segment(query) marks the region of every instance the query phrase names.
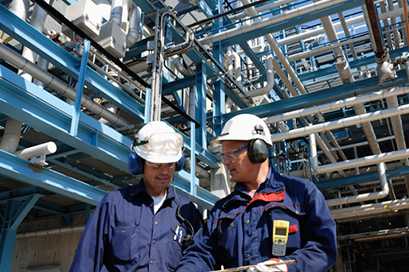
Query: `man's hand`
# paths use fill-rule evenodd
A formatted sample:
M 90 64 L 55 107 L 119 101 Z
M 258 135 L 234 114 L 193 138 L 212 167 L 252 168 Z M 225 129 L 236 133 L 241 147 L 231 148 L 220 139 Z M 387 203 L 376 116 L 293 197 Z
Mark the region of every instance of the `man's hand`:
M 281 264 L 280 265 L 281 261 L 280 259 L 271 259 L 264 262 L 259 263 L 249 271 L 256 272 L 286 272 L 288 271 L 287 266 L 286 264 Z

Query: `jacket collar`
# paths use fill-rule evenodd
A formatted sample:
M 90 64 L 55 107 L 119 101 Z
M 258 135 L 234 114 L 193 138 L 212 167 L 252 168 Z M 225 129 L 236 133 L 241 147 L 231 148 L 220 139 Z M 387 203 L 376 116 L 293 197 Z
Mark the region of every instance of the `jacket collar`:
M 145 183 L 144 185 L 143 179 L 140 183 L 130 186 L 126 188 L 127 193 L 131 198 L 136 199 L 139 197 L 148 197 L 148 199 L 152 199 L 149 195 L 146 190 Z M 168 202 L 173 203 L 173 199 L 174 201 L 176 198 L 176 194 L 174 189 L 171 185 L 168 189 L 166 198 L 165 202 Z
M 274 169 L 270 166 L 268 175 L 265 181 L 260 185 L 255 194 L 255 196 L 259 195 L 272 194 L 277 194 L 281 193 L 284 194 L 285 190 L 284 183 L 278 179 L 279 174 L 273 170 Z M 246 186 L 240 183 L 237 183 L 233 192 L 228 196 L 226 200 L 223 204 L 223 209 L 228 209 L 229 206 L 237 206 L 235 205 L 240 204 L 236 202 L 244 202 L 246 203 L 253 200 L 247 193 Z M 272 200 L 277 198 L 273 197 Z

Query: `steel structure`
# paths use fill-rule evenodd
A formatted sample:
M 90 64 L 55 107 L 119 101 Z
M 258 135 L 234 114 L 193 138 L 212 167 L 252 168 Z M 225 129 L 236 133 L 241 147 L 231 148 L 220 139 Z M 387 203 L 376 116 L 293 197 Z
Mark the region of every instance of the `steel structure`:
M 388 234 L 409 227 L 409 152 L 407 148 L 409 135 L 408 109 L 409 105 L 409 21 L 407 0 L 262 0 L 258 1 L 238 0 L 157 1 L 153 0 L 91 1 L 0 0 L 0 220 L 1 224 L 0 265 L 2 271 L 12 271 L 13 250 L 17 236 L 28 237 L 30 233 L 19 234 L 18 227 L 46 216 L 76 217 L 87 212 L 99 202 L 106 192 L 140 180 L 127 172 L 127 160 L 133 135 L 143 123 L 152 120 L 165 120 L 183 133 L 188 166 L 175 177 L 173 186 L 190 197 L 203 209 L 208 209 L 229 190 L 228 174 L 221 168 L 217 148 L 211 142 L 220 132 L 224 122 L 238 113 L 252 113 L 264 118 L 271 128 L 274 145 L 271 160 L 276 170 L 283 173 L 302 176 L 316 183 L 327 198 L 340 232 L 340 258 L 336 271 L 362 271 L 365 265 L 379 269 L 398 267 L 381 258 L 388 250 L 400 266 L 409 262 L 404 258 L 408 243 L 407 231 L 393 238 Z M 57 152 L 23 157 L 24 150 L 52 140 L 57 146 Z M 369 256 L 366 264 L 357 260 L 360 250 Z M 79 225 L 60 226 L 61 230 L 81 229 Z M 60 233 L 55 229 L 43 229 L 41 233 Z M 386 248 L 369 254 L 371 247 Z

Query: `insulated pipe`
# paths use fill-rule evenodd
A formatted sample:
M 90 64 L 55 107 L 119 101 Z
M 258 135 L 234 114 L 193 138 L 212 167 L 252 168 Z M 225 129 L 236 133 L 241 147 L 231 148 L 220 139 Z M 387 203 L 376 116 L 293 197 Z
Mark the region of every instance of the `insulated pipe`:
M 343 198 L 333 199 L 327 200 L 327 205 L 330 207 L 347 204 L 349 204 L 366 201 L 372 200 L 376 200 L 384 198 L 388 196 L 389 192 L 389 187 L 386 175 L 385 167 L 385 163 L 381 162 L 378 166 L 378 170 L 379 176 L 380 181 L 381 191 L 377 192 L 360 194 L 359 195 L 344 197 Z
M 350 160 L 324 165 L 319 166 L 317 170 L 318 174 L 330 173 L 342 169 L 347 169 L 354 168 L 371 165 L 376 164 L 383 162 L 395 161 L 396 160 L 401 160 L 409 158 L 409 149 L 405 149 L 403 150 L 395 151 L 368 156 L 356 159 Z
M 297 138 L 309 135 L 309 134 L 341 128 L 381 119 L 388 118 L 392 116 L 401 115 L 409 113 L 409 104 L 395 108 L 372 112 L 354 116 L 341 119 L 340 120 L 325 122 L 302 128 L 290 130 L 290 132 L 273 134 L 272 139 L 273 142 L 279 142 L 279 141 Z
M 204 44 L 210 44 L 226 39 L 231 38 L 239 34 L 257 30 L 265 28 L 265 27 L 279 23 L 285 20 L 289 20 L 297 17 L 301 17 L 306 14 L 316 11 L 317 9 L 321 9 L 348 2 L 348 0 L 324 0 L 317 3 L 308 4 L 298 8 L 289 11 L 285 13 L 260 22 L 234 29 L 225 31 L 203 38 L 198 41 Z
M 341 24 L 343 30 L 346 38 L 347 37 L 349 38 L 351 35 L 346 21 L 344 16 L 342 12 L 340 12 L 337 14 Z M 350 39 L 348 39 L 349 50 L 350 50 L 353 56 L 354 60 L 356 60 L 357 59 L 357 55 L 355 50 L 354 48 L 353 41 Z M 342 45 L 343 45 L 342 41 L 341 44 Z M 334 26 L 335 28 L 335 25 Z
M 380 154 L 381 152 L 378 142 L 376 140 L 376 136 L 372 125 L 371 122 L 363 122 L 362 124 L 362 128 L 366 137 L 367 137 L 368 143 L 373 154 Z M 361 103 L 354 105 L 354 110 L 357 115 L 359 115 L 366 114 L 366 110 L 363 104 Z
M 391 97 L 395 97 L 401 95 L 409 93 L 409 87 L 397 87 L 376 92 L 366 95 L 362 95 L 340 100 L 334 102 L 311 107 L 309 108 L 292 111 L 270 117 L 268 117 L 268 122 L 275 122 L 289 120 L 296 118 L 299 118 L 319 113 L 323 113 L 335 110 L 342 108 L 347 108 L 360 103 L 365 103 L 376 100 L 380 100 Z M 394 107 L 399 105 L 393 104 Z
M 13 153 L 15 152 L 18 146 L 20 139 L 22 123 L 13 119 L 9 118 L 7 121 L 2 139 L 0 143 L 0 149 L 4 150 L 8 152 Z
M 15 152 L 18 146 L 20 140 L 21 134 L 22 123 L 14 119 L 8 118 L 2 139 L 0 143 L 0 149 L 13 153 Z M 8 5 L 9 10 L 24 21 L 26 21 L 27 17 L 28 9 L 28 2 L 25 0 L 14 0 Z M 34 60 L 34 56 L 33 52 L 29 49 L 23 46 L 23 56 L 26 56 Z M 26 79 L 31 81 L 32 78 L 28 75 L 21 75 Z
M 30 147 L 17 152 L 17 155 L 21 158 L 25 160 L 35 157 L 52 154 L 56 152 L 57 148 L 56 144 L 54 142 L 50 141 L 50 142 L 45 143 Z
M 265 38 L 267 42 L 285 68 L 290 77 L 294 82 L 301 94 L 305 94 L 306 92 L 305 88 L 298 76 L 291 65 L 290 64 L 288 60 L 282 52 L 281 49 L 272 34 L 266 34 Z M 257 12 L 255 8 L 251 7 L 245 10 L 245 12 L 251 16 L 257 16 Z M 251 3 L 247 0 L 241 0 L 242 4 L 247 5 Z
M 23 57 L 11 49 L 0 43 L 0 55 L 3 59 L 17 68 L 22 70 L 28 73 L 37 79 L 44 83 L 44 87 L 52 89 L 59 93 L 61 95 L 65 96 L 71 100 L 75 100 L 76 93 L 74 89 L 67 87 L 65 82 L 54 76 L 42 70 L 36 65 L 23 58 Z M 81 104 L 89 110 L 95 114 L 111 122 L 115 125 L 122 127 L 127 127 L 131 125 L 128 122 L 122 118 L 110 112 L 101 106 L 95 103 L 89 98 L 85 95 L 83 95 L 81 100 Z
M 397 212 L 397 211 L 409 209 L 409 199 L 404 198 L 399 200 L 387 201 L 378 203 L 362 205 L 357 207 L 344 208 L 340 209 L 333 209 L 331 212 L 334 219 L 341 221 L 341 220 L 345 221 L 350 219 L 355 220 L 360 217 L 368 217 L 380 215 L 386 213 Z
M 143 32 L 143 25 L 142 12 L 141 8 L 135 5 L 132 5 L 133 8 L 131 14 L 129 21 L 129 30 L 127 36 L 127 45 L 128 49 L 130 47 L 140 40 L 141 40 Z
M 266 64 L 267 68 L 266 71 L 267 85 L 261 88 L 255 90 L 250 93 L 249 95 L 252 97 L 260 96 L 268 94 L 272 89 L 274 85 L 274 77 L 273 62 L 273 58 L 271 55 L 267 57 Z
M 395 139 L 397 147 L 397 149 L 406 149 L 405 137 L 404 136 L 403 130 L 402 121 L 400 116 L 394 116 L 390 118 L 394 135 L 395 135 Z M 386 103 L 387 101 L 388 108 L 397 108 L 399 105 L 398 100 L 396 96 L 386 97 Z
M 310 162 L 312 171 L 315 173 L 317 168 L 318 168 L 318 159 L 316 143 L 316 138 L 314 133 L 313 133 L 309 135 L 310 153 Z
M 112 0 L 111 5 L 111 12 L 110 21 L 111 21 L 119 26 L 121 26 L 122 21 L 123 5 L 123 0 Z M 126 1 L 128 0 L 124 0 Z

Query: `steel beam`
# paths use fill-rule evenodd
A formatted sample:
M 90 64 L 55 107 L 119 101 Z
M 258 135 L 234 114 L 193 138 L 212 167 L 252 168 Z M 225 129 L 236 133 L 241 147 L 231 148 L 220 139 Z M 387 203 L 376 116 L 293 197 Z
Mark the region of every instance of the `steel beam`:
M 10 200 L 5 207 L 5 217 L 1 218 L 4 220 L 1 223 L 2 226 L 0 236 L 0 263 L 1 271 L 8 272 L 12 272 L 12 265 L 14 257 L 14 252 L 16 240 L 16 235 L 18 227 L 34 205 L 41 196 L 42 195 L 37 194 L 33 194 L 22 199 L 16 200 Z
M 10 153 L 0 150 L 0 173 L 5 176 L 52 192 L 74 199 L 94 205 L 100 201 L 106 192 L 81 181 L 61 174 L 53 170 L 45 169 L 36 169 L 30 166 L 30 163 L 17 157 Z

